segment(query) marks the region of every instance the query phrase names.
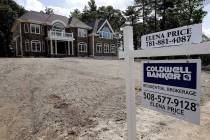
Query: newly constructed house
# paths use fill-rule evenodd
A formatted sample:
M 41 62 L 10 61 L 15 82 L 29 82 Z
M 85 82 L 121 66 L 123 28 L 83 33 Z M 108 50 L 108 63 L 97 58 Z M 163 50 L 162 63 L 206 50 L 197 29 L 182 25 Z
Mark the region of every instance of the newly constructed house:
M 12 28 L 13 37 L 15 54 L 17 56 L 47 56 L 51 57 L 80 56 L 117 56 L 117 37 L 111 26 L 107 20 L 96 20 L 89 23 L 85 23 L 74 17 L 68 18 L 64 16 L 53 14 L 49 15 L 41 12 L 29 11 L 20 18 L 16 20 Z

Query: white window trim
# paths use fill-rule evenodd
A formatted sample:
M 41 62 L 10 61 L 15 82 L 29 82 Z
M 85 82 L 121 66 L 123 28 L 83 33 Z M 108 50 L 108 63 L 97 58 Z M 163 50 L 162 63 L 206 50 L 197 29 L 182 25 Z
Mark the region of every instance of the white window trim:
M 102 43 L 97 43 L 96 46 L 96 53 L 102 53 Z M 99 48 L 97 47 L 100 46 Z
M 78 52 L 88 53 L 87 52 L 87 43 L 84 42 L 80 42 L 78 45 Z M 84 45 L 85 46 L 84 50 L 82 47 L 82 49 L 80 48 L 81 46 L 79 45 Z
M 25 51 L 28 52 L 30 51 L 30 43 L 28 39 L 26 40 L 25 41 Z M 26 47 L 28 46 L 29 48 Z M 28 44 L 29 45 L 27 45 L 27 44 Z
M 78 28 L 78 37 L 87 37 L 87 30 L 86 29 Z M 80 34 L 80 32 L 81 32 L 81 33 Z
M 24 31 L 25 33 L 29 33 L 29 24 L 28 23 L 24 23 Z M 27 26 L 27 30 L 26 32 L 26 28 Z
M 100 31 L 99 33 L 99 38 L 108 39 L 113 39 L 113 34 L 110 32 Z M 104 33 L 105 35 L 105 33 L 109 34 L 109 37 L 105 37 Z M 100 35 L 101 33 L 102 35 L 101 37 Z
M 41 52 L 42 48 L 41 49 L 41 42 L 38 40 L 32 40 L 31 42 L 31 52 L 36 52 Z M 32 43 L 33 44 L 34 42 L 36 44 L 35 51 L 32 49 L 33 47 Z M 37 48 L 37 44 L 39 44 L 40 46 L 40 50 L 38 51 Z
M 112 53 L 116 53 L 116 48 L 115 44 L 111 44 L 110 52 Z
M 40 34 L 40 29 L 40 25 L 34 24 L 30 24 L 30 33 L 35 34 Z M 35 29 L 35 32 L 32 32 L 32 27 L 36 28 Z M 37 27 L 39 30 L 38 29 L 39 32 L 37 32 Z
M 110 51 L 109 44 L 105 43 L 107 44 L 104 44 L 104 53 L 110 53 Z M 105 48 L 106 48 L 106 49 L 105 50 Z
M 114 34 L 114 29 L 113 31 L 112 27 L 108 21 L 107 19 L 98 30 L 97 33 L 102 30 L 100 29 L 103 29 L 104 25 L 107 23 L 109 27 L 113 34 Z

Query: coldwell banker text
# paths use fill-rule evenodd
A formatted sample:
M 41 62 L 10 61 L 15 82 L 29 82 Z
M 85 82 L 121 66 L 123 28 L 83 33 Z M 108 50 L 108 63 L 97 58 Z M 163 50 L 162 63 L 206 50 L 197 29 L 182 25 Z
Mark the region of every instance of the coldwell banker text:
M 196 72 L 196 64 L 194 63 L 154 63 L 148 62 L 150 63 L 144 63 L 143 67 L 144 71 L 144 81 L 148 83 L 161 84 L 173 86 L 177 86 L 181 87 L 186 88 L 196 89 L 196 79 L 197 81 Z
M 189 71 L 189 68 L 187 67 L 167 67 L 159 66 L 161 67 L 153 66 L 148 66 L 146 67 L 147 73 L 147 77 L 157 78 L 161 78 L 167 80 L 173 79 L 174 80 L 181 80 L 190 81 L 191 79 L 191 73 L 193 72 Z

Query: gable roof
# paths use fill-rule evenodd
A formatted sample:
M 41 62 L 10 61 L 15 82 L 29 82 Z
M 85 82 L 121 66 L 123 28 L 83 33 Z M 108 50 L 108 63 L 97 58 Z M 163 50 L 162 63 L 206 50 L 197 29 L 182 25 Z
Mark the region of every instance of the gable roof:
M 87 24 L 93 28 L 91 29 L 93 29 L 91 33 L 95 33 L 96 34 L 103 28 L 106 23 L 107 23 L 107 24 L 112 32 L 114 33 L 114 31 L 111 26 L 109 22 L 107 21 L 109 20 L 100 20 L 96 19 L 96 20 L 88 22 Z
M 68 18 L 64 16 L 53 14 L 51 14 L 49 15 L 41 12 L 29 11 L 27 12 L 22 16 L 19 18 L 21 20 L 35 22 L 39 22 L 43 24 L 49 24 L 53 22 L 55 20 L 59 20 L 66 24 L 67 26 L 68 22 Z
M 100 25 L 98 30 L 96 31 L 99 32 L 102 28 L 103 30 L 104 25 L 106 25 L 107 24 L 114 35 L 114 29 L 113 31 L 112 27 L 108 21 L 109 20 L 105 20 L 102 25 Z
M 69 20 L 69 27 L 76 27 L 88 29 L 93 29 L 91 28 L 93 27 L 89 26 L 75 17 L 71 17 Z
M 99 28 L 103 25 L 106 20 L 100 20 L 98 24 L 98 26 L 97 30 L 99 30 Z
M 32 11 L 28 11 L 28 12 L 24 14 L 24 15 L 19 18 L 19 20 L 30 21 L 28 22 L 33 22 L 37 23 L 37 22 L 41 24 L 45 24 L 49 25 L 53 24 L 54 21 L 59 21 L 66 25 L 64 26 L 71 27 L 76 27 L 88 29 L 92 29 L 92 28 L 81 21 L 75 17 L 68 18 L 64 16 L 55 14 L 50 14 L 50 15 L 40 12 Z
M 97 33 L 99 21 L 98 19 L 91 21 L 90 21 L 86 24 L 89 25 L 91 28 L 92 26 L 92 30 L 91 33 Z

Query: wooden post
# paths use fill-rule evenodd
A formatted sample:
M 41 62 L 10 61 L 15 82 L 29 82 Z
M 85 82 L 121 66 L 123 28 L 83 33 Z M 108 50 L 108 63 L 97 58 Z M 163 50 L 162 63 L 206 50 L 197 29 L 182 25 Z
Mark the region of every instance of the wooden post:
M 68 40 L 68 56 L 70 56 L 70 42 Z
M 72 50 L 72 55 L 74 55 L 74 47 L 73 40 L 71 44 Z
M 135 90 L 134 71 L 134 67 L 133 48 L 133 27 L 131 26 L 125 26 L 123 29 L 124 42 L 125 56 L 125 67 L 126 73 L 125 77 L 126 81 L 126 97 L 127 115 L 127 122 L 128 136 L 128 140 L 136 140 L 136 113 L 135 94 Z
M 55 55 L 57 55 L 57 40 L 55 40 Z
M 50 52 L 52 56 L 53 54 L 53 43 L 51 38 L 50 43 Z

